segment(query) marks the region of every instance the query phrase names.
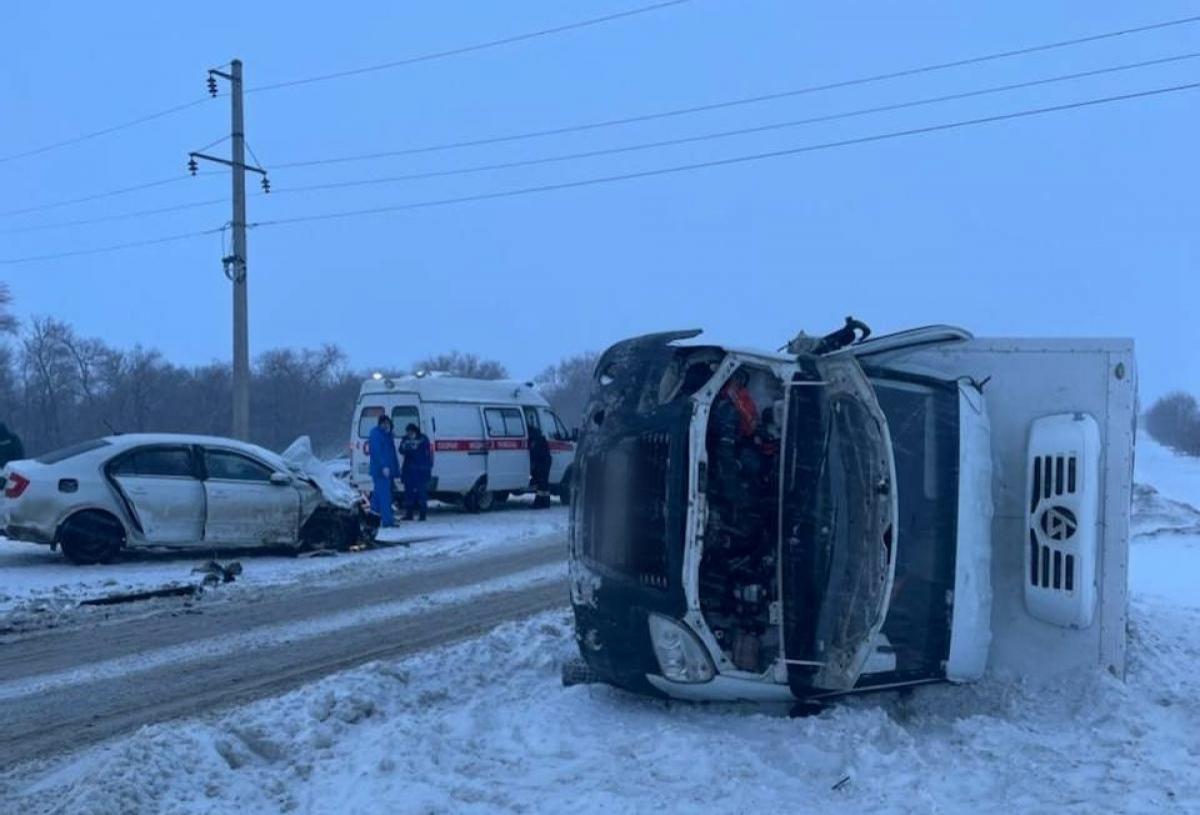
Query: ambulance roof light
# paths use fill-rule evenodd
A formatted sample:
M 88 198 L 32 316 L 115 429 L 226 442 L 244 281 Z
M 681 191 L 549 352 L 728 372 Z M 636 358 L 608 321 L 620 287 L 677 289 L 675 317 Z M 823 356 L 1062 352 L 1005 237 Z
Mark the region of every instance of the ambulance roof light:
M 372 379 L 377 381 L 382 379 L 383 377 L 382 373 L 377 371 L 372 374 Z

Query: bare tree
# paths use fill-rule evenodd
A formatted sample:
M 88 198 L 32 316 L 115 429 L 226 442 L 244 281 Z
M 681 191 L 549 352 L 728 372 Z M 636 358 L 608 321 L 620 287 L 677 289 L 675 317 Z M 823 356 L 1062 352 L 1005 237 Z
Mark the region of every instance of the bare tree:
M 500 362 L 493 360 L 485 360 L 475 353 L 464 353 L 457 350 L 451 352 L 432 356 L 414 363 L 413 367 L 415 371 L 444 372 L 463 377 L 489 380 L 504 379 L 509 377 L 508 369 Z
M 586 352 L 566 359 L 545 369 L 536 379 L 542 391 L 557 413 L 569 427 L 577 427 L 580 423 L 590 395 L 593 381 L 593 373 L 599 354 L 592 352 Z
M 13 299 L 9 285 L 5 282 L 0 282 L 0 333 L 9 334 L 16 334 L 19 326 L 18 320 L 10 311 Z
M 1192 395 L 1181 392 L 1173 392 L 1157 400 L 1145 414 L 1145 426 L 1150 435 L 1160 442 L 1179 451 L 1200 456 L 1200 405 Z

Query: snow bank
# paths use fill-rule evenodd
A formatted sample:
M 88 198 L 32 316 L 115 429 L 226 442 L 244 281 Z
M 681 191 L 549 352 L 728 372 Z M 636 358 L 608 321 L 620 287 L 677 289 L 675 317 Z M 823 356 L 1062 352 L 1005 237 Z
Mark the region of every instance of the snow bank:
M 159 810 L 186 813 L 252 812 L 459 813 L 528 812 L 621 813 L 677 811 L 757 813 L 777 810 L 781 803 L 821 812 L 1160 811 L 1174 802 L 1183 812 L 1200 805 L 1200 682 L 1195 671 L 1200 612 L 1138 602 L 1135 608 L 1129 684 L 1101 675 L 1048 686 L 995 685 L 927 687 L 910 695 L 866 698 L 806 720 L 742 709 L 672 706 L 636 698 L 604 686 L 561 688 L 557 666 L 571 651 L 570 622 L 562 612 L 503 627 L 484 638 L 398 663 L 372 665 L 204 722 L 157 726 L 24 778 L 0 778 L 0 796 L 21 812 L 118 813 Z

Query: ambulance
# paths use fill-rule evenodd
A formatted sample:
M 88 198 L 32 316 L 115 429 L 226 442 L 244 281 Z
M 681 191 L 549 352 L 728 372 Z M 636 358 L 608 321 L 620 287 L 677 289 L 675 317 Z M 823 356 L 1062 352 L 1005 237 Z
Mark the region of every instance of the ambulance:
M 382 414 L 391 417 L 398 444 L 408 423 L 416 423 L 430 439 L 435 456 L 429 496 L 444 501 L 461 504 L 470 512 L 486 511 L 514 495 L 532 492 L 529 451 L 529 428 L 539 428 L 547 439 L 552 458 L 551 489 L 564 503 L 568 503 L 576 434 L 569 430 L 532 383 L 503 380 L 478 380 L 434 373 L 393 378 L 377 374 L 361 385 L 351 426 L 352 479 L 355 486 L 367 493 L 371 488 L 368 436 Z M 397 478 L 395 488 L 402 492 L 403 486 Z

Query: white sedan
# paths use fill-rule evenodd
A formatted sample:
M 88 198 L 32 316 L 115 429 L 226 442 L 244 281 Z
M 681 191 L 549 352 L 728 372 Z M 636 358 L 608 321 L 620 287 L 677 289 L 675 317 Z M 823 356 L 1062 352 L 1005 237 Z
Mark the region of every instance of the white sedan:
M 68 560 L 78 563 L 108 562 L 123 548 L 153 547 L 210 550 L 217 547 L 341 547 L 358 539 L 363 521 L 361 499 L 352 489 L 334 479 L 312 453 L 304 436 L 281 455 L 228 438 L 170 434 L 129 434 L 91 440 L 32 459 L 11 462 L 3 471 L 3 526 L 6 535 L 13 539 L 61 547 Z

